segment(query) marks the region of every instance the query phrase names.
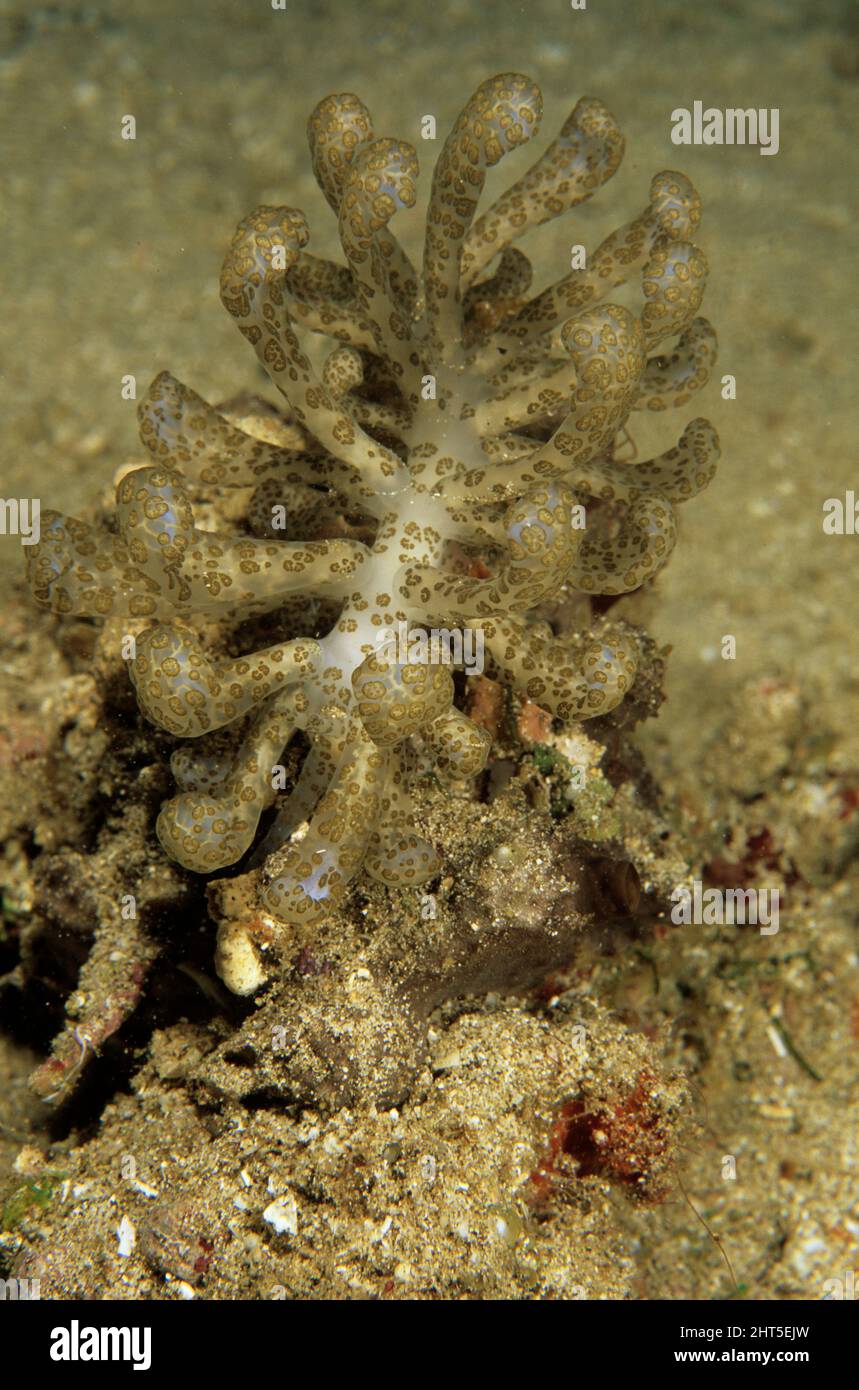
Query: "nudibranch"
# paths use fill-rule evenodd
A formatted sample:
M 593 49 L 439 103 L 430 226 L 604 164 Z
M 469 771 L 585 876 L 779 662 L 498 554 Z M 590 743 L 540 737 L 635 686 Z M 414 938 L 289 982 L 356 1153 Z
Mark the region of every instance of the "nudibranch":
M 139 404 L 140 435 L 152 461 L 125 474 L 117 486 L 115 526 L 44 512 L 40 542 L 27 550 L 35 600 L 59 613 L 138 619 L 130 671 L 140 707 L 152 722 L 182 741 L 171 760 L 178 792 L 160 810 L 156 831 L 167 854 L 191 871 L 208 875 L 241 861 L 256 840 L 261 815 L 278 803 L 254 860 L 260 865 L 260 908 L 281 924 L 314 923 L 339 901 L 360 869 L 391 887 L 423 884 L 439 872 L 439 854 L 415 829 L 408 781 L 415 743 L 443 781 L 474 777 L 488 760 L 490 737 L 457 707 L 450 665 L 401 659 L 390 638 L 400 628 L 463 628 L 481 634 L 496 679 L 567 722 L 602 716 L 624 699 L 636 675 L 638 649 L 635 630 L 620 623 L 560 638 L 532 612 L 571 589 L 599 597 L 633 591 L 663 568 L 676 542 L 676 507 L 708 486 L 717 464 L 719 439 L 709 421 L 694 418 L 667 452 L 646 461 L 620 462 L 616 450 L 632 413 L 685 405 L 706 381 L 716 356 L 716 334 L 698 313 L 707 277 L 707 260 L 693 241 L 701 216 L 700 197 L 684 174 L 666 170 L 653 177 L 645 207 L 558 280 L 531 295 L 532 265 L 516 244 L 526 232 L 585 203 L 618 170 L 625 142 L 610 112 L 596 98 L 581 99 L 550 146 L 507 192 L 477 216 L 487 171 L 536 136 L 543 112 L 540 89 L 524 75 L 508 72 L 483 82 L 463 108 L 437 158 L 427 210 L 422 270 L 412 265 L 391 227 L 417 201 L 418 159 L 408 141 L 376 137 L 368 108 L 352 93 L 328 96 L 309 117 L 309 140 L 315 176 L 338 221 L 342 264 L 312 254 L 304 214 L 292 207 L 260 205 L 238 224 L 222 266 L 221 299 L 281 395 L 301 446 L 282 448 L 246 432 L 165 371 Z M 333 627 L 236 657 L 219 651 L 217 624 L 275 613 L 300 595 L 336 604 Z M 231 489 L 245 489 L 247 512 L 232 532 L 204 528 L 193 508 Z M 272 771 L 299 730 L 309 746 L 291 792 L 279 797 Z M 638 312 L 611 302 L 611 292 L 635 276 L 642 285 Z M 307 349 L 308 333 L 331 340 L 316 368 Z M 231 752 L 206 737 L 228 726 L 238 730 Z

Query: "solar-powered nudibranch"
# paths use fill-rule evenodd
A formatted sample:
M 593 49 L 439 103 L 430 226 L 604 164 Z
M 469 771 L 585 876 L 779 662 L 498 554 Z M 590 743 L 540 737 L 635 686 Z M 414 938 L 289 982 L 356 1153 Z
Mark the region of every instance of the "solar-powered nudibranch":
M 46 511 L 39 544 L 28 549 L 31 587 L 38 602 L 58 612 L 146 619 L 130 668 L 140 707 L 155 724 L 184 740 L 171 761 L 178 793 L 161 807 L 156 830 L 167 854 L 195 873 L 212 873 L 240 861 L 255 840 L 261 815 L 277 800 L 271 771 L 299 729 L 310 743 L 300 772 L 259 846 L 261 909 L 282 924 L 314 922 L 339 901 L 360 869 L 389 886 L 418 885 L 439 872 L 439 854 L 415 829 L 409 791 L 409 745 L 417 738 L 441 779 L 465 779 L 482 770 L 490 736 L 456 707 L 449 665 L 404 659 L 390 645 L 392 630 L 461 627 L 481 634 L 496 678 L 568 722 L 605 714 L 625 698 L 637 671 L 636 633 L 620 624 L 562 639 L 528 615 L 569 587 L 596 596 L 633 591 L 665 566 L 676 540 L 675 508 L 710 483 L 718 457 L 718 437 L 706 419 L 692 420 L 669 451 L 645 462 L 620 462 L 615 451 L 632 411 L 683 406 L 706 381 L 717 352 L 714 331 L 699 314 L 707 263 L 694 241 L 701 200 L 685 175 L 667 170 L 654 176 L 645 208 L 558 280 L 530 296 L 532 265 L 515 243 L 529 230 L 587 201 L 618 170 L 625 143 L 610 112 L 596 99 L 582 98 L 543 155 L 498 201 L 476 216 L 487 171 L 537 134 L 543 108 L 540 90 L 528 77 L 508 72 L 485 81 L 465 104 L 437 159 L 428 206 L 422 272 L 413 267 L 391 227 L 417 200 L 418 159 L 411 143 L 375 136 L 369 110 L 354 94 L 329 95 L 309 117 L 313 172 L 338 221 L 343 264 L 312 255 L 305 217 L 292 207 L 259 206 L 238 224 L 221 271 L 221 298 L 284 399 L 304 446 L 286 450 L 244 432 L 169 373 L 158 375 L 140 406 L 141 437 L 154 461 L 121 478 L 114 530 Z M 340 606 L 332 629 L 228 659 L 199 627 L 273 613 L 299 595 L 323 596 Z M 249 498 L 244 525 L 229 533 L 199 527 L 190 501 L 244 488 Z M 638 314 L 609 300 L 612 290 L 639 275 L 644 296 Z M 230 757 L 206 747 L 206 736 L 230 724 L 240 731 Z M 334 340 L 318 372 L 302 344 L 307 331 Z M 350 517 L 363 537 L 329 535 L 335 518 Z M 245 987 L 222 959 L 228 985 Z

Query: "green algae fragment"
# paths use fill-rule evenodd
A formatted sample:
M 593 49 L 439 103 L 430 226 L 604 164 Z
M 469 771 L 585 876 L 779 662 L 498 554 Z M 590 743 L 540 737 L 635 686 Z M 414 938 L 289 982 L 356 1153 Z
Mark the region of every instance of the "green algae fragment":
M 43 1174 L 39 1179 L 26 1179 L 8 1195 L 4 1203 L 0 1223 L 3 1230 L 10 1231 L 14 1230 L 33 1208 L 44 1209 L 49 1206 L 57 1186 L 64 1180 L 66 1175 L 62 1173 Z
M 570 815 L 574 832 L 581 838 L 591 843 L 602 843 L 620 836 L 622 827 L 619 815 L 611 808 L 615 797 L 615 788 L 596 767 L 588 769 L 582 782 L 582 768 L 574 764 L 562 753 L 550 745 L 536 744 L 531 751 L 533 765 L 549 784 L 550 813 L 557 817 Z

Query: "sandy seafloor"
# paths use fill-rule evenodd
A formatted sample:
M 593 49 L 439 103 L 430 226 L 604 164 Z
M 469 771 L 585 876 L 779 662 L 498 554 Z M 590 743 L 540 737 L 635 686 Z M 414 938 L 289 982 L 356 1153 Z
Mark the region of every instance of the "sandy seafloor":
M 704 309 L 719 331 L 720 369 L 694 409 L 718 422 L 724 453 L 715 483 L 683 512 L 679 546 L 646 611 L 651 632 L 672 647 L 666 707 L 641 740 L 666 786 L 695 785 L 696 761 L 720 730 L 732 694 L 758 678 L 793 682 L 836 740 L 842 769 L 859 768 L 856 611 L 859 536 L 824 536 L 821 504 L 858 486 L 854 409 L 859 333 L 856 311 L 859 65 L 855 7 L 840 0 L 591 0 L 583 13 L 560 0 L 483 4 L 470 0 L 292 0 L 278 13 L 264 0 L 205 0 L 35 4 L 0 0 L 0 125 L 4 131 L 1 212 L 3 226 L 0 406 L 3 495 L 40 495 L 43 505 L 73 512 L 91 503 L 121 463 L 138 455 L 133 405 L 120 399 L 120 378 L 133 372 L 141 385 L 166 366 L 213 402 L 264 382 L 217 297 L 217 275 L 225 241 L 240 215 L 259 202 L 290 202 L 308 213 L 314 251 L 334 253 L 337 229 L 310 173 L 304 127 L 309 109 L 329 91 L 355 90 L 372 106 L 377 131 L 417 140 L 424 195 L 432 166 L 417 135 L 420 116 L 432 111 L 442 132 L 483 77 L 512 67 L 538 79 L 545 97 L 542 138 L 550 138 L 581 94 L 600 96 L 617 116 L 628 146 L 622 169 L 592 205 L 530 237 L 528 249 L 547 283 L 573 239 L 592 243 L 643 205 L 652 172 L 673 166 L 688 172 L 704 198 L 701 238 L 712 268 Z M 748 148 L 677 148 L 670 143 L 670 111 L 700 98 L 706 105 L 780 108 L 780 151 L 772 158 Z M 854 1081 L 852 1118 L 841 1100 L 816 1121 L 814 1153 L 857 1157 L 844 1125 L 857 1123 Z M 677 416 L 644 421 L 636 439 L 643 456 L 675 442 Z M 18 543 L 0 538 L 4 601 L 20 607 Z M 644 1296 L 684 1297 L 664 1263 L 664 1284 L 650 1283 Z M 420 217 L 397 222 L 409 250 L 419 248 Z M 737 400 L 720 401 L 717 377 L 735 374 Z M 505 184 L 534 157 L 528 149 L 489 188 Z M 138 122 L 135 142 L 120 140 L 120 121 L 129 112 Z M 738 639 L 735 662 L 717 656 L 725 633 Z M 801 1130 L 790 1143 L 801 1165 L 805 1142 Z M 798 1276 L 792 1292 L 820 1296 Z M 751 1193 L 743 1232 L 761 1200 Z M 717 1274 L 703 1292 L 719 1296 Z M 700 1259 L 714 1263 L 705 1240 Z

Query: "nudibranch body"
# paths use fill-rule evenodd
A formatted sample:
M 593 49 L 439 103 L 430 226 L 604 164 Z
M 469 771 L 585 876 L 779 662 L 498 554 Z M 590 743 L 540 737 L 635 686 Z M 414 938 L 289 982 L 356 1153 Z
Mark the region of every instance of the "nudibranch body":
M 390 635 L 401 628 L 463 628 L 480 634 L 498 679 L 566 721 L 602 715 L 621 702 L 636 676 L 637 635 L 622 624 L 563 640 L 528 615 L 569 588 L 593 595 L 623 595 L 661 570 L 676 541 L 676 506 L 707 487 L 719 458 L 716 431 L 702 418 L 688 423 L 675 447 L 646 462 L 621 463 L 614 450 L 632 412 L 684 405 L 705 382 L 717 354 L 713 329 L 698 313 L 707 275 L 706 259 L 691 239 L 700 220 L 700 198 L 683 174 L 663 171 L 652 180 L 647 206 L 561 279 L 530 298 L 531 265 L 515 244 L 526 231 L 588 200 L 619 167 L 624 139 L 602 103 L 584 97 L 540 159 L 479 218 L 476 211 L 488 169 L 535 136 L 543 112 L 540 90 L 515 72 L 484 81 L 461 112 L 438 157 L 427 214 L 424 261 L 419 275 L 390 229 L 395 217 L 416 203 L 417 155 L 410 143 L 375 136 L 367 107 L 350 93 L 326 98 L 310 116 L 309 137 L 315 175 L 338 221 L 345 264 L 312 255 L 303 213 L 288 207 L 259 206 L 238 225 L 222 268 L 220 296 L 287 405 L 304 447 L 281 448 L 243 431 L 168 373 L 159 374 L 139 407 L 141 437 L 154 462 L 125 474 L 118 486 L 115 531 L 46 512 L 40 543 L 27 551 L 36 600 L 58 612 L 146 619 L 130 668 L 139 704 L 150 720 L 181 739 L 200 739 L 238 721 L 242 740 L 232 756 L 180 747 L 171 762 L 179 793 L 162 806 L 156 829 L 167 854 L 194 872 L 211 873 L 240 861 L 255 840 L 261 815 L 277 799 L 271 771 L 299 729 L 310 744 L 294 788 L 281 804 L 260 849 L 262 909 L 282 923 L 315 922 L 340 899 L 359 868 L 390 887 L 423 884 L 439 871 L 439 854 L 415 831 L 408 784 L 413 739 L 446 779 L 470 778 L 485 766 L 490 736 L 455 706 L 452 674 L 446 663 L 403 660 Z M 280 642 L 239 658 L 218 657 L 197 630 L 201 624 L 272 614 L 300 594 L 332 600 L 340 614 L 328 633 Z M 248 489 L 246 528 L 232 535 L 198 527 L 191 501 L 226 489 Z M 631 276 L 641 276 L 642 306 L 638 315 L 606 298 Z M 334 341 L 317 373 L 298 335 L 308 330 Z M 450 561 L 452 548 L 481 558 L 477 577 Z

